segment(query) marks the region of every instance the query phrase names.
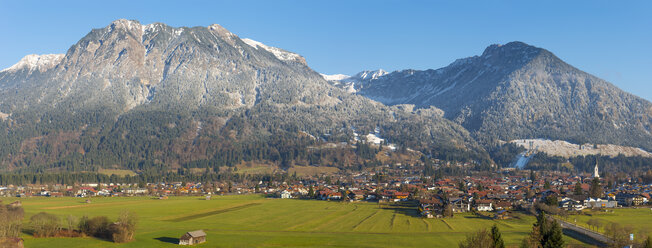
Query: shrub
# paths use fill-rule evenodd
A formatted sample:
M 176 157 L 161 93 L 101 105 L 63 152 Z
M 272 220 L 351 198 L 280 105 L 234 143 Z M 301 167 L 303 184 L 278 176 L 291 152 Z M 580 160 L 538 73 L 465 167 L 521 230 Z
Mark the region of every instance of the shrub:
M 55 215 L 43 212 L 40 212 L 30 218 L 30 224 L 34 232 L 34 236 L 39 237 L 51 237 L 56 235 L 61 229 L 60 222 L 59 218 Z
M 137 220 L 136 216 L 132 213 L 128 211 L 123 211 L 120 215 L 117 222 L 111 225 L 110 230 L 112 237 L 113 241 L 117 243 L 123 243 L 132 241 L 134 238 L 136 224 Z
M 135 230 L 137 219 L 135 215 L 128 211 L 123 211 L 118 218 L 117 222 L 111 223 L 106 216 L 102 216 L 94 217 L 90 219 L 86 216 L 82 217 L 79 222 L 79 230 L 86 235 L 106 239 L 110 239 L 117 243 L 123 243 L 133 241 L 135 234 Z
M 109 231 L 110 220 L 105 216 L 100 216 L 94 217 L 89 219 L 89 218 L 85 216 L 81 218 L 79 226 L 81 232 L 87 235 L 96 237 L 108 239 L 112 237 Z

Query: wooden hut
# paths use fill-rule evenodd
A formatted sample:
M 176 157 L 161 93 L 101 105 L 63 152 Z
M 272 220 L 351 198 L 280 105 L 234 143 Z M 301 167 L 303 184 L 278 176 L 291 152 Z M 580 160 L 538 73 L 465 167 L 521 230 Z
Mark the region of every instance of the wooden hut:
M 197 231 L 193 231 L 185 233 L 179 240 L 179 245 L 193 245 L 202 243 L 206 242 L 206 233 L 202 230 L 195 230 Z

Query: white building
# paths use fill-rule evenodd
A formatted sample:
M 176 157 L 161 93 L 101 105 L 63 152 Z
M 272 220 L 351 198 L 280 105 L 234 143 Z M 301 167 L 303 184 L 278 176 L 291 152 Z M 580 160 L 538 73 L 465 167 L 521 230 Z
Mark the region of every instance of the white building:
M 284 199 L 288 199 L 292 198 L 292 196 L 290 192 L 286 190 L 283 190 L 280 195 L 281 198 Z
M 594 168 L 594 172 L 593 176 L 594 178 L 598 178 L 600 177 L 599 174 L 598 167 L 598 163 L 596 159 L 596 164 Z

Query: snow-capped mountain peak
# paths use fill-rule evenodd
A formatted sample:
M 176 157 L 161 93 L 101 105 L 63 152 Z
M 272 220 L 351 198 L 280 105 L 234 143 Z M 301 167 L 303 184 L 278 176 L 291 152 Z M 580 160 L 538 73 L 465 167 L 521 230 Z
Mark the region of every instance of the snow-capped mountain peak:
M 30 71 L 30 72 L 35 70 L 44 71 L 52 68 L 56 66 L 63 58 L 65 54 L 46 54 L 42 55 L 32 54 L 24 57 L 17 63 L 10 67 L 2 70 L 0 72 L 11 71 L 17 71 L 22 69 L 26 69 Z
M 284 61 L 297 62 L 305 64 L 305 59 L 301 55 L 284 50 L 279 48 L 268 46 L 262 43 L 248 38 L 245 38 L 241 40 L 255 49 L 261 48 L 271 53 L 280 60 Z
M 388 72 L 382 69 L 377 69 L 379 70 L 367 70 L 360 72 L 353 77 L 355 77 L 361 79 L 359 80 L 364 80 L 377 79 L 380 77 L 385 75 L 389 73 Z

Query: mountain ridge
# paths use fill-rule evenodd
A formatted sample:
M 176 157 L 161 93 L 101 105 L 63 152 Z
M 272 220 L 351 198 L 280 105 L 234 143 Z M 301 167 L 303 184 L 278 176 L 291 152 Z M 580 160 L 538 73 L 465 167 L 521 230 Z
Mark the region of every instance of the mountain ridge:
M 507 140 L 529 138 L 543 138 L 569 140 L 579 142 L 612 143 L 641 147 L 651 151 L 652 105 L 646 100 L 621 90 L 612 84 L 580 70 L 566 63 L 547 50 L 518 42 L 511 42 L 504 45 L 492 45 L 487 47 L 481 55 L 456 60 L 448 66 L 434 70 L 409 70 L 396 71 L 378 78 L 357 82 L 351 91 L 388 105 L 412 104 L 419 108 L 436 107 L 445 111 L 445 117 L 459 123 L 485 143 L 493 143 L 497 140 Z M 598 137 L 595 133 L 601 133 L 605 137 Z
M 260 159 L 283 165 L 320 163 L 347 167 L 363 161 L 350 151 L 342 151 L 347 158 L 334 159 L 307 149 L 316 142 L 350 142 L 356 129 L 365 133 L 377 128 L 388 142 L 434 154 L 457 151 L 465 158 L 487 165 L 491 162 L 487 154 L 463 127 L 438 116 L 424 116 L 399 108 L 386 106 L 363 97 L 349 94 L 331 85 L 307 65 L 300 55 L 285 57 L 287 51 L 243 40 L 218 24 L 205 27 L 171 27 L 161 23 L 143 25 L 138 22 L 120 19 L 102 28 L 94 29 L 69 48 L 59 64 L 49 69 L 28 74 L 0 71 L 0 112 L 6 113 L 0 126 L 0 163 L 4 169 L 57 170 L 68 168 L 117 166 L 146 171 L 142 164 L 155 165 L 167 168 L 234 165 L 244 160 Z M 300 133 L 306 133 L 318 138 L 308 140 Z

